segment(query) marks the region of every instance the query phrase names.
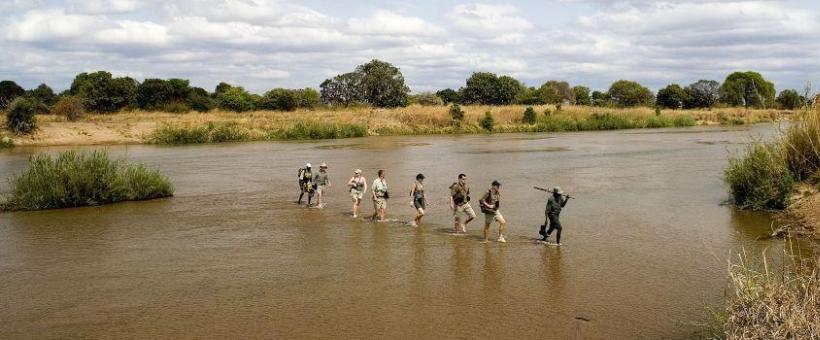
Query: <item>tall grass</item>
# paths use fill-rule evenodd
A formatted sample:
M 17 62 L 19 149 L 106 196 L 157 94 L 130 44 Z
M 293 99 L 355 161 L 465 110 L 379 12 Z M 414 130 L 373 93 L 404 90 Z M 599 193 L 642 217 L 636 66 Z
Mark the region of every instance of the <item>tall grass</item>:
M 299 122 L 289 127 L 272 131 L 268 135 L 270 139 L 291 140 L 316 139 L 331 139 L 346 138 L 363 137 L 368 134 L 367 129 L 364 125 L 358 124 L 342 124 L 312 121 Z
M 174 188 L 170 181 L 157 170 L 140 164 L 130 164 L 123 160 L 111 160 L 105 151 L 97 151 L 82 153 L 67 151 L 53 157 L 42 153 L 30 159 L 28 170 L 9 179 L 12 188 L 9 196 L 0 202 L 0 210 L 36 210 L 106 204 L 132 200 L 144 200 L 169 196 L 173 195 Z
M 820 112 L 816 110 L 806 110 L 801 116 L 801 120 L 795 122 L 773 142 L 767 143 L 756 141 L 750 144 L 743 154 L 730 157 L 728 167 L 725 172 L 725 179 L 729 186 L 733 199 L 738 206 L 757 210 L 766 209 L 782 209 L 788 207 L 788 200 L 797 181 L 820 180 Z
M 725 179 L 729 186 L 735 204 L 742 208 L 747 208 L 755 210 L 772 209 L 784 209 L 787 205 L 789 196 L 794 188 L 795 182 L 792 173 L 786 165 L 782 147 L 777 143 L 770 143 L 754 142 L 748 146 L 743 154 L 729 159 L 729 165 L 725 172 Z
M 169 125 L 164 125 L 152 132 L 149 138 L 149 140 L 156 144 L 188 144 L 213 143 L 243 141 L 249 140 L 251 135 L 250 130 L 240 125 L 236 122 L 209 122 L 204 125 L 189 127 Z
M 778 271 L 770 270 L 764 253 L 761 263 L 750 263 L 745 255 L 741 255 L 737 263 L 730 263 L 729 272 L 733 293 L 727 305 L 725 318 L 721 322 L 720 330 L 713 337 L 719 339 L 820 339 L 820 272 L 816 264 L 794 259 L 786 261 Z

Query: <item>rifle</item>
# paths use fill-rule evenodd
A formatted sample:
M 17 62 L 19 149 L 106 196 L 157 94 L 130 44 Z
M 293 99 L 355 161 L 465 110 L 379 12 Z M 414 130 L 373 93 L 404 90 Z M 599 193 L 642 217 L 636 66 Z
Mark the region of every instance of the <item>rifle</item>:
M 554 193 L 553 190 L 543 188 L 536 186 L 534 186 L 534 189 L 547 192 L 550 193 Z M 575 199 L 575 197 L 573 197 L 567 194 L 559 194 L 566 197 L 569 199 Z

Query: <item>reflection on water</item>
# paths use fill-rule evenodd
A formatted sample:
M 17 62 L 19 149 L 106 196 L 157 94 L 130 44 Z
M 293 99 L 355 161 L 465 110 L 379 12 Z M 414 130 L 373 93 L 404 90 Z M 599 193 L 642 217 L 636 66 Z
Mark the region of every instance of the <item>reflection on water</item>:
M 690 336 L 707 316 L 706 307 L 719 307 L 725 297 L 727 257 L 739 251 L 783 253 L 783 241 L 769 239 L 771 222 L 765 214 L 738 212 L 720 203 L 728 199 L 721 176 L 728 150 L 752 135 L 772 133 L 769 126 L 721 130 L 704 128 L 626 132 L 374 138 L 306 143 L 254 143 L 174 147 L 134 146 L 109 148 L 109 152 L 160 167 L 177 185 L 175 198 L 88 208 L 0 214 L 0 337 L 195 338 L 352 338 L 375 337 L 404 338 L 676 338 Z M 470 236 L 450 236 L 451 220 L 447 206 L 447 188 L 460 172 L 468 173 L 474 192 L 483 192 L 494 178 L 504 183 L 502 212 L 510 223 L 507 244 L 480 243 L 482 216 L 469 226 Z M 424 226 L 414 229 L 399 223 L 377 224 L 349 217 L 350 204 L 343 186 L 355 168 L 362 168 L 370 182 L 379 168 L 386 168 L 392 195 L 388 214 L 402 222 L 415 216 L 406 199 L 416 173 L 423 172 L 430 205 Z M 531 186 L 561 186 L 579 198 L 569 203 L 563 217 L 565 246 L 558 248 L 534 243 L 547 197 Z M 296 207 L 296 169 L 307 161 L 329 163 L 332 182 L 326 210 Z M 0 154 L 2 177 L 21 171 L 30 153 L 62 150 L 20 148 Z M 364 215 L 371 213 L 371 204 L 364 204 Z

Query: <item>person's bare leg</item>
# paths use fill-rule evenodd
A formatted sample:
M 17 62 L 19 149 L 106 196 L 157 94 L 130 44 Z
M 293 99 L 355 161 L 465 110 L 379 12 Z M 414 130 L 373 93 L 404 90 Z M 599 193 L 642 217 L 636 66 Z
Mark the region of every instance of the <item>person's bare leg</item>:
M 354 218 L 358 217 L 359 212 L 360 200 L 355 200 L 353 204 L 353 216 Z
M 507 225 L 507 223 L 503 218 L 499 220 L 499 230 L 498 232 L 499 236 L 498 237 L 499 241 L 505 242 L 503 235 L 506 231 Z
M 483 232 L 484 238 L 484 242 L 489 242 L 488 236 L 491 224 L 489 223 L 491 222 L 485 222 L 485 224 Z

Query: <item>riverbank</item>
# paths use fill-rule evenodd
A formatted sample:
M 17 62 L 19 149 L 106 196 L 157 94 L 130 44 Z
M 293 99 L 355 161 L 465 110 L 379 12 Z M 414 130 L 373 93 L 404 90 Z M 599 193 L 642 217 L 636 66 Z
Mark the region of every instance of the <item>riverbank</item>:
M 414 105 L 404 108 L 388 109 L 354 108 L 299 110 L 293 112 L 259 111 L 240 113 L 221 111 L 182 114 L 159 112 L 134 111 L 111 114 L 89 114 L 70 122 L 64 117 L 52 115 L 37 115 L 38 129 L 31 135 L 17 136 L 4 129 L 0 134 L 11 137 L 17 146 L 100 145 L 157 143 L 166 144 L 264 140 L 321 139 L 385 135 L 406 135 L 480 133 L 489 132 L 479 124 L 486 112 L 491 112 L 494 122 L 493 132 L 541 132 L 643 128 L 701 125 L 733 125 L 757 123 L 789 118 L 792 112 L 777 110 L 745 110 L 741 108 L 731 108 L 707 110 L 662 110 L 659 116 L 652 108 L 643 107 L 622 109 L 580 106 L 565 106 L 560 110 L 552 105 L 533 106 L 537 116 L 535 123 L 529 124 L 522 121 L 526 106 L 519 105 L 503 106 L 461 106 L 466 116 L 458 126 L 453 125 L 448 106 L 424 106 Z

